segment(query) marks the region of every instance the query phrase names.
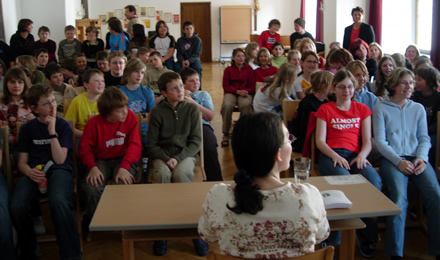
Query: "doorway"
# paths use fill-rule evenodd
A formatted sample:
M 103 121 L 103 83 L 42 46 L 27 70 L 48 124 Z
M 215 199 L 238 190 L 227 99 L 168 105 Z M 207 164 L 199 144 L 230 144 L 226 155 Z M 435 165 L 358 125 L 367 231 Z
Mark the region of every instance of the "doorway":
M 202 62 L 212 62 L 212 50 L 211 27 L 211 2 L 201 2 L 199 3 L 181 3 L 181 26 L 186 21 L 190 21 L 194 24 L 195 28 L 195 33 L 197 33 L 199 38 L 201 38 L 203 46 L 201 56 L 200 58 Z

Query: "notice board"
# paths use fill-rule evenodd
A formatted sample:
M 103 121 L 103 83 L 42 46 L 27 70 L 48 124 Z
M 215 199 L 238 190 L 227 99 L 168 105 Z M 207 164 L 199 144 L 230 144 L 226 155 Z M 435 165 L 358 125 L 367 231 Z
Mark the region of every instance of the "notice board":
M 245 43 L 250 42 L 250 37 L 252 29 L 252 6 L 247 5 L 235 6 L 220 6 L 220 25 L 221 43 Z

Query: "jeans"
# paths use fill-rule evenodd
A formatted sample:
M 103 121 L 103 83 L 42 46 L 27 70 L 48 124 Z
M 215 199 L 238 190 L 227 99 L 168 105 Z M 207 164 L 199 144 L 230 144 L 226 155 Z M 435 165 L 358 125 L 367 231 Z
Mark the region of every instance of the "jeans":
M 189 65 L 189 67 L 195 70 L 199 75 L 199 79 L 201 84 L 202 82 L 202 68 L 201 61 L 199 60 L 197 60 L 195 61 Z M 180 73 L 183 68 L 182 67 L 182 63 L 178 61 L 175 64 L 175 72 Z
M 78 231 L 74 214 L 72 210 L 73 206 L 71 197 L 74 189 L 74 176 L 71 165 L 66 164 L 60 165 L 53 165 L 46 174 L 47 182 L 47 192 L 49 199 L 49 206 L 59 248 L 60 259 L 81 259 L 82 256 L 80 246 Z M 21 253 L 20 255 L 22 259 L 37 259 L 36 251 L 37 247 L 37 242 L 34 230 L 31 212 L 31 201 L 38 191 L 37 183 L 32 180 L 27 176 L 23 175 L 17 181 L 11 201 L 11 215 L 13 223 L 17 231 L 19 247 Z
M 387 217 L 386 227 L 385 255 L 396 256 L 403 256 L 405 224 L 408 203 L 407 196 L 408 179 L 412 181 L 422 195 L 427 216 L 427 221 L 429 233 L 429 246 L 431 255 L 440 255 L 440 191 L 439 184 L 432 166 L 427 162 L 426 169 L 420 174 L 407 176 L 402 173 L 396 166 L 383 157 L 380 162 L 380 173 L 385 185 L 388 187 L 389 197 L 403 212 L 399 215 Z M 411 157 L 402 157 L 412 162 L 417 158 Z
M 382 182 L 380 176 L 371 166 L 367 165 L 367 167 L 363 169 L 356 168 L 356 164 L 351 165 L 349 170 L 346 169 L 339 166 L 333 167 L 334 163 L 332 159 L 325 155 L 321 153 L 318 164 L 318 168 L 320 175 L 324 176 L 333 175 L 339 175 L 360 174 L 370 182 L 374 186 L 380 191 L 382 187 Z M 363 237 L 362 241 L 368 240 L 371 243 L 377 239 L 377 218 L 362 218 L 367 227 L 358 233 Z M 355 157 L 356 159 L 357 154 L 346 149 L 333 149 L 335 152 L 344 158 L 350 163 Z M 340 232 L 331 232 L 329 239 L 334 244 L 340 244 Z
M 170 70 L 174 70 L 175 65 L 174 58 L 175 57 L 172 57 L 164 61 L 164 63 L 165 67 L 166 67 Z
M 5 177 L 0 171 L 0 250 L 2 259 L 15 259 L 15 251 L 13 243 L 12 228 L 12 224 L 9 212 L 9 202 L 8 185 Z
M 214 131 L 210 125 L 203 124 L 203 136 L 204 158 L 204 164 L 206 173 L 207 181 L 223 181 L 222 173 L 220 164 L 219 164 L 217 148 L 218 146 L 216 136 L 214 135 Z

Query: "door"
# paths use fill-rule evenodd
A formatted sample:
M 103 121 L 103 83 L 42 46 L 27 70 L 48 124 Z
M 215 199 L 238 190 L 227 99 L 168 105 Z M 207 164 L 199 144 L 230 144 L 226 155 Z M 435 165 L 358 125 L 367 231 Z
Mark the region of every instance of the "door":
M 191 21 L 194 25 L 195 31 L 201 39 L 203 44 L 201 56 L 201 62 L 212 62 L 212 51 L 211 28 L 211 7 L 209 2 L 202 2 L 200 3 L 181 3 L 181 32 L 183 32 L 182 25 L 185 21 Z M 177 37 L 178 39 L 182 34 Z

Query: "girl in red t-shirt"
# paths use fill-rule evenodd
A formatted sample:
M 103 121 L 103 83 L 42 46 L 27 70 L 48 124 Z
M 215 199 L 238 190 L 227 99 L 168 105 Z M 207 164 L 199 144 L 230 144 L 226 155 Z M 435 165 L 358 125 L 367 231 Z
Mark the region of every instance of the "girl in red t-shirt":
M 337 72 L 334 77 L 331 88 L 334 94 L 333 101 L 322 105 L 317 111 L 316 138 L 316 144 L 321 153 L 318 164 L 318 167 L 320 175 L 340 175 L 361 174 L 377 188 L 380 190 L 382 185 L 380 176 L 371 166 L 367 158 L 371 150 L 371 111 L 366 105 L 353 101 L 354 91 L 357 82 L 351 73 L 345 69 Z M 377 223 L 375 219 L 363 219 L 367 226 L 367 228 L 357 234 L 360 241 L 362 252 L 369 256 L 374 255 L 374 242 L 377 237 Z M 330 236 L 330 242 L 339 243 L 338 233 L 335 233 Z

